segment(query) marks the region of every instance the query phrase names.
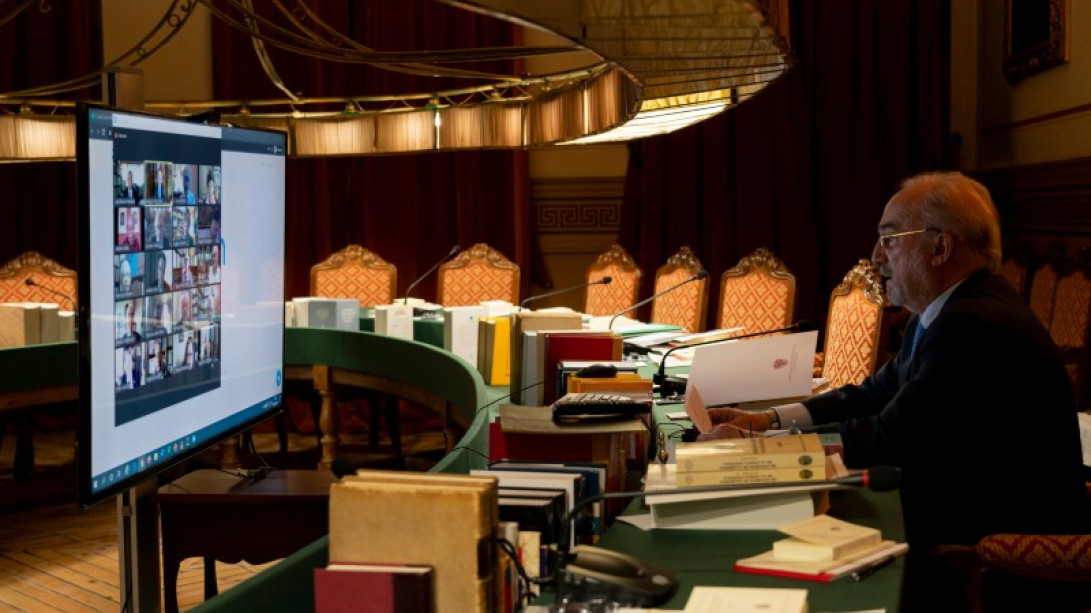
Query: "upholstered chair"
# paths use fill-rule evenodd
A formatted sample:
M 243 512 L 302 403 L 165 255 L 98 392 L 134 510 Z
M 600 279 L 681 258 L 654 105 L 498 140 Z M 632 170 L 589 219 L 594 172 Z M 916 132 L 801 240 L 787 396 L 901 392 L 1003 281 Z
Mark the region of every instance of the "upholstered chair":
M 738 334 L 748 334 L 781 328 L 790 325 L 794 307 L 795 291 L 795 278 L 785 267 L 783 263 L 767 249 L 763 247 L 744 257 L 732 268 L 724 272 L 721 278 L 718 327 L 724 329 L 742 327 Z
M 1031 308 L 1046 328 L 1051 328 L 1056 294 L 1056 286 L 1059 278 L 1066 265 L 1067 256 L 1062 246 L 1054 245 L 1048 251 L 1042 259 L 1041 264 L 1034 268 L 1030 283 L 1029 296 L 1028 302 Z
M 34 251 L 27 251 L 8 262 L 0 269 L 0 302 L 35 302 L 58 303 L 63 310 L 74 310 L 76 306 L 63 298 L 68 296 L 73 301 L 77 300 L 77 277 L 76 272 L 62 266 L 53 260 Z M 33 283 L 29 286 L 28 279 Z
M 388 305 L 396 298 L 397 268 L 373 252 L 359 245 L 349 245 L 311 268 L 310 278 L 311 288 L 311 295 L 330 298 L 357 298 L 362 306 Z
M 1073 258 L 1056 282 L 1053 314 L 1049 330 L 1054 341 L 1060 350 L 1074 387 L 1078 409 L 1086 409 L 1090 398 L 1086 389 L 1088 382 L 1089 361 L 1087 354 L 1088 338 L 1091 327 L 1089 316 L 1091 309 L 1091 279 L 1088 275 L 1091 264 L 1088 260 L 1091 252 L 1085 250 Z
M 831 294 L 826 330 L 824 350 L 821 357 L 816 358 L 816 375 L 828 379 L 830 389 L 849 384 L 857 384 L 873 372 L 876 363 L 885 302 L 881 276 L 875 266 L 866 259 L 861 259 L 846 275 L 841 284 L 836 287 Z
M 584 313 L 594 316 L 605 316 L 612 315 L 630 307 L 637 302 L 640 281 L 642 273 L 631 256 L 619 244 L 613 244 L 608 250 L 599 255 L 595 262 L 588 267 L 586 279 L 588 283 L 611 277 L 611 284 L 589 286 L 586 291 Z
M 708 277 L 686 284 L 658 298 L 653 302 L 650 320 L 655 323 L 676 325 L 691 333 L 704 331 L 707 308 Z M 690 278 L 704 268 L 688 246 L 682 246 L 680 250 L 669 258 L 666 264 L 658 269 L 655 279 L 654 293 L 657 294 Z
M 517 304 L 519 299 L 520 268 L 498 251 L 484 243 L 479 243 L 459 253 L 454 259 L 440 266 L 438 280 L 438 302 L 444 306 L 459 306 L 474 305 L 487 300 L 502 300 Z
M 1005 277 L 1018 293 L 1026 299 L 1029 291 L 1028 282 L 1030 278 L 1029 272 L 1030 266 L 1030 256 L 1028 248 L 1022 245 L 1014 245 L 1005 249 L 1000 270 L 1000 274 Z

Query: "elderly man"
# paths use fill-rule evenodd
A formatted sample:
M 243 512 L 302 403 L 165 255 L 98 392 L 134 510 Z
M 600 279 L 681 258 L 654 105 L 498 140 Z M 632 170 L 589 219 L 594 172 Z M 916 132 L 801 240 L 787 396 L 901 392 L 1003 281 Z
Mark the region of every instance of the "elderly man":
M 988 533 L 1053 533 L 1081 531 L 1085 501 L 1077 421 L 1070 382 L 1051 337 L 1015 290 L 998 274 L 1000 251 L 999 218 L 986 188 L 959 173 L 933 173 L 908 179 L 884 208 L 872 257 L 885 279 L 888 299 L 913 313 L 899 354 L 858 386 L 852 384 L 808 400 L 752 414 L 729 408 L 709 411 L 716 428 L 708 436 L 735 436 L 776 427 L 834 424 L 843 438 L 845 461 L 851 468 L 890 463 L 903 469 L 902 497 L 907 538 L 918 561 L 910 560 L 907 595 L 913 604 L 930 572 L 924 558 L 932 544 L 972 543 Z

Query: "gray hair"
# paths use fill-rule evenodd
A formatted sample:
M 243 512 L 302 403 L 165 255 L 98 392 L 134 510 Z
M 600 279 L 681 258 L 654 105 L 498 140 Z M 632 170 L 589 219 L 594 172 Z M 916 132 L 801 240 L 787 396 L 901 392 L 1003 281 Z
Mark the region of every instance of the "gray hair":
M 965 247 L 969 256 L 981 260 L 991 272 L 999 272 L 1001 261 L 1000 222 L 998 213 L 987 188 L 977 181 L 957 172 L 935 172 L 916 175 L 903 182 L 902 188 L 911 190 L 917 197 L 917 213 L 925 226 L 938 229 L 954 235 L 960 244 Z

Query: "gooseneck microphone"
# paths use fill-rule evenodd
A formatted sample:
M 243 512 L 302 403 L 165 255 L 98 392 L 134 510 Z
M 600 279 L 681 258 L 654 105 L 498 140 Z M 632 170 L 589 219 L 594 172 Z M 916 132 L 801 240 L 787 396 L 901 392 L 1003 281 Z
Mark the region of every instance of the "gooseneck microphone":
M 653 383 L 659 386 L 661 398 L 676 393 L 678 385 L 684 390 L 686 383 L 685 379 L 671 377 L 667 377 L 665 371 L 668 356 L 679 349 L 716 344 L 759 336 L 784 332 L 805 332 L 813 329 L 812 324 L 807 320 L 800 320 L 795 323 L 782 328 L 744 334 L 726 339 L 720 339 L 679 345 L 671 348 L 663 354 L 658 372 L 653 375 Z M 666 393 L 669 389 L 670 394 Z
M 30 277 L 25 278 L 25 285 L 39 288 L 51 294 L 65 299 L 70 303 L 72 312 L 76 310 L 76 301 L 71 297 L 64 293 L 36 282 Z
M 656 299 L 689 283 L 707 278 L 708 274 L 705 269 L 699 269 L 695 274 L 684 280 L 672 286 L 613 315 L 609 321 L 608 330 L 612 329 L 612 325 L 619 316 L 632 311 L 649 303 Z
M 612 281 L 612 277 L 605 276 L 600 279 L 590 282 L 538 295 L 528 297 L 518 304 L 521 310 L 530 302 L 577 290 L 586 288 L 595 285 L 609 285 Z
M 460 250 L 460 245 L 457 244 L 452 247 L 450 251 L 446 254 L 423 274 L 419 277 L 407 288 L 403 302 L 403 304 L 408 304 L 408 300 L 413 289 L 433 272 L 442 264 L 458 253 Z
M 645 498 L 683 493 L 695 493 L 786 488 L 827 484 L 865 487 L 873 491 L 887 491 L 897 488 L 901 481 L 901 470 L 893 466 L 875 465 L 859 474 L 831 479 L 824 482 L 800 481 L 692 487 L 644 491 L 607 492 L 579 500 L 564 517 L 558 549 L 554 578 L 557 602 L 570 601 L 585 601 L 597 598 L 620 601 L 624 604 L 652 607 L 667 601 L 678 587 L 673 572 L 630 556 L 596 547 L 581 545 L 571 550 L 569 533 L 573 519 L 583 512 L 589 505 L 611 499 Z M 634 590 L 632 577 L 637 574 L 654 579 L 649 585 L 641 585 L 639 590 Z

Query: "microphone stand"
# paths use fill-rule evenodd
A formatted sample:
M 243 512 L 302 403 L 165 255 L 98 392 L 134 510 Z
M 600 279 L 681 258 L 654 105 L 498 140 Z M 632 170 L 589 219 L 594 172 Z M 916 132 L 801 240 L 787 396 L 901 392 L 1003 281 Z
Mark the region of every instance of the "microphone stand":
M 606 276 L 598 280 L 558 290 L 535 296 L 530 296 L 523 300 L 519 305 L 519 309 L 523 310 L 528 303 L 568 292 L 586 288 L 595 285 L 609 285 L 612 281 L 612 277 Z
M 613 315 L 608 326 L 608 330 L 612 330 L 612 325 L 619 316 L 632 311 L 649 303 L 657 298 L 677 289 L 682 286 L 694 281 L 707 278 L 708 272 L 701 268 L 698 272 L 687 279 L 676 284 L 670 287 Z
M 64 293 L 36 282 L 31 277 L 27 277 L 24 282 L 26 286 L 36 287 L 49 293 L 62 298 L 70 302 L 73 311 L 76 311 L 76 301 Z
M 414 281 L 407 289 L 403 300 L 403 304 L 408 304 L 408 299 L 413 289 L 426 278 L 442 264 L 460 251 L 460 245 L 457 244 L 452 247 L 452 249 L 423 274 Z
M 663 354 L 657 373 L 653 375 L 653 383 L 659 386 L 660 397 L 668 398 L 667 389 L 671 389 L 670 400 L 679 400 L 678 387 L 685 388 L 685 381 L 675 377 L 667 377 L 665 372 L 667 357 L 675 351 L 686 348 L 717 344 L 759 336 L 784 332 L 802 332 L 810 330 L 810 323 L 804 319 L 782 328 L 745 334 L 725 339 L 720 339 L 679 345 L 671 348 Z

